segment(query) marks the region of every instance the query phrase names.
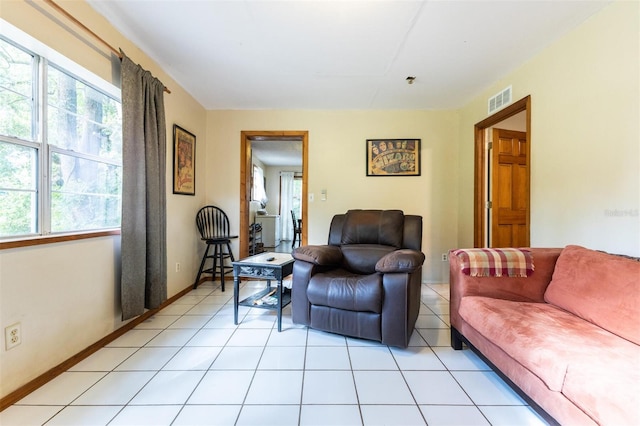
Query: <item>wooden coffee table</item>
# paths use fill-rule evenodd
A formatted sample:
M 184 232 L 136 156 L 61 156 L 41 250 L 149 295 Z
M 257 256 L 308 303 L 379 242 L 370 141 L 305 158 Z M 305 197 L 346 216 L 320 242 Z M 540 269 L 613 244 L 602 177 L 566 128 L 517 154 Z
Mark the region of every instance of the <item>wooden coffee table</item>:
M 245 258 L 238 261 L 232 262 L 234 278 L 234 324 L 238 325 L 238 306 L 245 306 L 253 308 L 270 309 L 277 311 L 278 331 L 281 332 L 282 308 L 291 303 L 291 290 L 282 287 L 282 280 L 292 273 L 294 260 L 290 254 L 284 253 L 267 252 Z M 251 295 L 240 301 L 239 296 L 240 277 L 267 280 L 266 288 Z M 271 280 L 277 281 L 276 287 L 271 286 Z

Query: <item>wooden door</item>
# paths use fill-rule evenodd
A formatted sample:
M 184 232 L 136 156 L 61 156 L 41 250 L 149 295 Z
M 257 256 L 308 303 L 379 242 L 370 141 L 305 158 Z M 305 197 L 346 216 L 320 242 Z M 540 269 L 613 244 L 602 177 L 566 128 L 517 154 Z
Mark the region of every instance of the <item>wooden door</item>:
M 529 164 L 527 141 L 525 132 L 513 131 L 493 128 L 493 145 L 491 155 L 491 192 L 492 196 L 491 215 L 491 247 L 528 247 L 530 243 L 529 232 L 529 201 L 530 197 Z

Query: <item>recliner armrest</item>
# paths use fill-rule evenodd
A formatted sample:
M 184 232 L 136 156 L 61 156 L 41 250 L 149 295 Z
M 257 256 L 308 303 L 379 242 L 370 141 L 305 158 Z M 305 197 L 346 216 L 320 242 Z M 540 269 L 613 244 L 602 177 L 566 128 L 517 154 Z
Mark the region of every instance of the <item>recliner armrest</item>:
M 298 247 L 291 253 L 294 259 L 307 262 L 321 266 L 337 266 L 341 264 L 343 256 L 339 247 L 326 245 L 308 245 L 306 246 Z
M 414 271 L 418 268 L 423 265 L 426 256 L 420 251 L 408 249 L 399 249 L 401 250 L 396 250 L 382 257 L 376 264 L 375 268 L 378 273 L 392 273 L 396 272 L 403 273 L 410 273 Z

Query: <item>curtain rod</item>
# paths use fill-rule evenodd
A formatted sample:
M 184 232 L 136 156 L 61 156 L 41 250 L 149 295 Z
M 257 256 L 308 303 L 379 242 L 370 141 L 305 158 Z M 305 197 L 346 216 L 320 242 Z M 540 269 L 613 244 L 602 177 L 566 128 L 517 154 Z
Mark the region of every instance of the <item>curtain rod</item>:
M 62 14 L 70 20 L 92 36 L 106 47 L 113 53 L 114 53 L 121 61 L 123 57 L 121 53 L 90 29 L 86 26 L 64 9 L 52 0 L 45 0 L 45 2 Z M 165 86 L 164 91 L 169 94 L 172 92 Z

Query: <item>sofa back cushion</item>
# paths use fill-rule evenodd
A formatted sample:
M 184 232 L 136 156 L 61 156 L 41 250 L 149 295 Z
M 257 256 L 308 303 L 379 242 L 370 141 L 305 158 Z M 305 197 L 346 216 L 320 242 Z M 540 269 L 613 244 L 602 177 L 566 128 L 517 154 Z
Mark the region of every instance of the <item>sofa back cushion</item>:
M 551 281 L 545 293 L 545 301 L 568 311 L 619 336 L 640 345 L 640 273 L 640 262 L 609 254 L 588 249 L 578 246 L 567 246 L 561 253 L 557 261 Z

